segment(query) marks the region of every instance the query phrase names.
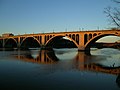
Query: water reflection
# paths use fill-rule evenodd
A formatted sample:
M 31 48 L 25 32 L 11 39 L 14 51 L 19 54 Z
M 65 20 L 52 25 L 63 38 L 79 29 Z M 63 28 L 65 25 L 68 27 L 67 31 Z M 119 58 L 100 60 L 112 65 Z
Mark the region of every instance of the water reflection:
M 63 63 L 59 63 L 57 64 L 59 68 L 62 64 L 62 67 L 64 67 L 63 71 L 64 70 L 68 69 L 72 68 L 70 69 L 85 70 L 83 71 L 87 70 L 97 72 L 107 73 L 115 75 L 119 75 L 120 73 L 120 66 L 114 67 L 114 62 L 112 66 L 106 66 L 99 63 L 96 61 L 100 61 L 105 58 L 106 60 L 106 57 L 98 57 L 88 54 L 84 52 L 77 52 L 75 56 L 72 58 L 71 59 L 73 60 L 69 60 L 69 63 L 68 61 L 66 66 L 65 60 Z M 29 62 L 44 64 L 51 64 L 56 63 L 60 61 L 61 61 L 58 57 L 60 56 L 56 55 L 54 50 L 49 51 L 47 50 L 31 50 L 27 51 L 27 52 L 23 54 L 24 53 L 20 51 L 19 50 L 17 55 L 14 55 L 14 57 L 20 60 L 26 61 Z M 67 53 L 69 52 L 65 52 L 63 53 Z M 60 54 L 61 56 L 61 53 Z
M 120 73 L 117 77 L 116 82 L 119 88 L 120 88 Z
M 17 55 L 14 55 L 17 59 L 29 62 L 38 63 L 43 63 L 47 64 L 54 63 L 58 61 L 58 59 L 55 55 L 54 51 L 40 50 L 30 50 L 23 54 L 24 53 L 19 50 Z
M 1 56 L 0 70 L 1 74 L 0 77 L 1 85 L 0 89 L 5 87 L 3 86 L 7 85 L 9 89 L 12 88 L 11 90 L 14 90 L 14 88 L 22 88 L 22 89 L 19 90 L 23 90 L 23 86 L 27 88 L 25 89 L 30 89 L 35 90 L 36 88 L 40 90 L 47 87 L 48 90 L 51 89 L 58 90 L 58 89 L 62 90 L 67 88 L 68 89 L 75 90 L 77 89 L 88 90 L 92 89 L 93 90 L 103 89 L 110 90 L 110 89 L 115 90 L 119 90 L 120 84 L 120 69 L 119 64 L 117 65 L 113 63 L 118 63 L 117 60 L 118 62 L 120 55 L 118 58 L 117 54 L 119 55 L 120 54 L 119 50 L 115 55 L 117 57 L 113 57 L 114 51 L 113 54 L 109 54 L 113 56 L 109 56 L 106 49 L 102 50 L 101 50 L 93 51 L 95 54 L 91 53 L 91 55 L 83 52 L 77 52 L 77 50 L 71 49 L 56 49 L 48 51 L 49 50 L 40 50 L 38 49 L 34 50 L 30 49 L 26 51 L 19 50 L 17 51 L 7 52 L 3 52 L 8 54 L 6 55 L 7 57 L 9 52 L 10 53 L 10 57 L 4 58 Z M 109 61 L 114 58 L 113 62 Z M 109 63 L 106 62 L 111 62 L 109 66 Z M 102 51 L 102 55 L 101 56 L 101 51 Z M 0 52 L 0 56 L 2 52 Z M 97 53 L 100 52 L 100 54 Z

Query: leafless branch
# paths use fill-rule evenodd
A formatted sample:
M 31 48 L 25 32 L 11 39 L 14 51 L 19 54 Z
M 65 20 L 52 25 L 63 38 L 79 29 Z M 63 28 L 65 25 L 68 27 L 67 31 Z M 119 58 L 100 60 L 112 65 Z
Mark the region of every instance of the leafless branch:
M 120 3 L 120 0 L 113 0 L 113 2 L 118 3 Z
M 120 10 L 119 9 L 115 7 L 116 8 L 108 7 L 104 9 L 106 10 L 104 12 L 114 25 L 116 25 L 119 29 L 120 27 Z M 120 0 L 113 0 L 114 2 L 119 3 L 120 3 Z

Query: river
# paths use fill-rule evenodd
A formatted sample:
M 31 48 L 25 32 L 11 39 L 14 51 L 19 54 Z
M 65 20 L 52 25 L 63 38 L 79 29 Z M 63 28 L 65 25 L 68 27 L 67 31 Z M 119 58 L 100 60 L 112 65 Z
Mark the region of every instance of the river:
M 120 88 L 120 50 L 116 49 L 109 48 L 105 48 L 103 49 L 91 49 L 90 54 L 86 54 L 83 52 L 78 52 L 77 49 L 54 49 L 50 51 L 37 49 L 22 50 L 4 51 L 0 51 L 0 90 L 119 90 Z

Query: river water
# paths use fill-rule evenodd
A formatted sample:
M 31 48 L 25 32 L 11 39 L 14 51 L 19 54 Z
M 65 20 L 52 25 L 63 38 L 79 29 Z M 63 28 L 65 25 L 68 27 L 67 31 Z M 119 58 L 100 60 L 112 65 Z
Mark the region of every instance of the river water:
M 83 52 L 78 52 L 77 49 L 54 49 L 49 51 L 45 50 L 36 49 L 22 50 L 4 51 L 0 51 L 0 90 L 119 90 L 120 88 L 120 50 L 116 49 L 109 48 L 106 48 L 102 49 L 91 49 L 90 54 L 86 54 Z

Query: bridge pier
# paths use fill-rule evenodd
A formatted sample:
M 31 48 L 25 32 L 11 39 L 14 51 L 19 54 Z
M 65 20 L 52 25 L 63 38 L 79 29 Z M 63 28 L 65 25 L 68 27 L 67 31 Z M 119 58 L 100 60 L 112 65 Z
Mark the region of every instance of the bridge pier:
M 49 51 L 54 49 L 51 47 L 47 47 L 43 45 L 41 46 L 41 50 L 49 50 Z
M 5 40 L 3 38 L 2 44 L 2 48 L 4 48 L 5 44 Z
M 20 49 L 20 43 L 18 43 L 17 46 L 18 49 Z
M 88 48 L 83 47 L 85 46 L 82 46 L 78 47 L 78 52 L 85 52 L 86 54 L 90 54 L 90 47 Z
M 78 51 L 85 51 L 85 47 L 84 46 L 80 46 L 79 48 L 78 46 Z

